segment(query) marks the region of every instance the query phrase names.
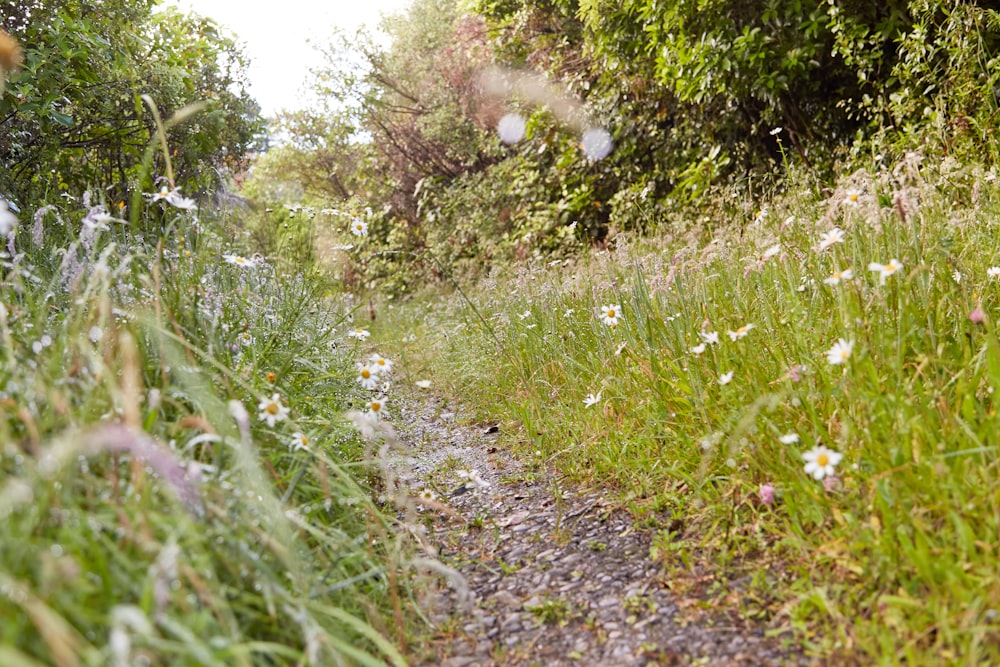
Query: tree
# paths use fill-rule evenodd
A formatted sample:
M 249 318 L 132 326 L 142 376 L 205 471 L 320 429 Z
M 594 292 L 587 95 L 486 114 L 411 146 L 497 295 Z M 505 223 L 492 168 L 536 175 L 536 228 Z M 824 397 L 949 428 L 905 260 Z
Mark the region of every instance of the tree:
M 18 39 L 24 50 L 23 70 L 11 78 L 6 94 L 0 100 L 0 191 L 21 202 L 38 201 L 67 190 L 106 189 L 112 199 L 123 199 L 132 188 L 149 186 L 137 182 L 143 153 L 156 129 L 139 96 L 150 95 L 165 117 L 192 102 L 205 101 L 205 110 L 191 122 L 175 127 L 170 137 L 179 184 L 195 190 L 218 180 L 217 170 L 237 167 L 257 144 L 260 131 L 259 108 L 246 92 L 246 60 L 237 43 L 211 20 L 171 9 L 154 13 L 154 0 L 59 0 L 4 0 L 2 27 Z

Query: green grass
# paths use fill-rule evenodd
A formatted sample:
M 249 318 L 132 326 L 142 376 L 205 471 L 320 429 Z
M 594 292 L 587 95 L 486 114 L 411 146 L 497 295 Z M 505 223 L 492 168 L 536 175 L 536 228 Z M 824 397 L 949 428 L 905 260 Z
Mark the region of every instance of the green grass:
M 397 313 L 398 320 L 418 329 L 425 356 L 412 360 L 440 385 L 478 406 L 483 415 L 517 423 L 519 446 L 528 457 L 536 451 L 580 483 L 616 488 L 626 506 L 668 535 L 654 540 L 665 569 L 683 571 L 692 558 L 754 574 L 749 590 L 734 602 L 779 630 L 789 630 L 814 655 L 884 664 L 982 664 L 1000 661 L 1000 571 L 1000 499 L 996 484 L 1000 431 L 994 394 L 1000 386 L 1000 345 L 996 334 L 1000 281 L 987 270 L 1000 264 L 1000 194 L 992 173 L 947 161 L 918 168 L 912 159 L 894 168 L 855 173 L 827 198 L 795 181 L 768 205 L 769 213 L 761 222 L 711 214 L 660 239 L 636 240 L 627 237 L 569 266 L 523 266 L 487 279 L 471 297 L 489 327 L 456 297 L 436 302 L 421 298 Z M 820 481 L 805 473 L 803 454 L 820 444 L 843 455 L 834 478 Z M 845 364 L 830 364 L 826 354 L 841 337 L 854 345 Z M 884 282 L 867 265 L 893 259 L 904 267 Z M 620 304 L 623 315 L 617 328 L 602 323 L 600 307 Z M 844 241 L 818 251 L 819 236 L 837 226 L 845 231 Z M 721 341 L 698 354 L 693 350 L 708 332 L 718 332 Z M 822 281 L 848 267 L 855 279 L 830 286 Z M 774 505 L 761 501 L 762 484 L 775 489 Z M 753 324 L 744 338 L 733 341 L 726 333 Z M 781 252 L 762 261 L 765 250 L 778 242 Z M 583 399 L 600 391 L 601 401 L 587 408 Z M 977 305 L 986 316 L 982 323 L 969 320 Z M 847 201 L 850 190 L 862 192 L 856 203 Z
M 131 223 L 112 222 L 97 232 L 79 231 L 88 207 L 68 201 L 44 215 L 33 236 L 31 212 L 23 216 L 13 244 L 16 256 L 4 255 L 0 302 L 0 577 L 0 663 L 6 665 L 366 665 L 405 664 L 406 629 L 416 618 L 412 597 L 420 585 L 403 584 L 413 550 L 376 498 L 383 492 L 378 472 L 365 457 L 365 445 L 340 415 L 365 398 L 354 382 L 357 343 L 344 336 L 349 306 L 312 274 L 284 271 L 265 261 L 249 268 L 225 262 L 224 254 L 237 253 L 231 226 L 155 203 L 145 205 Z M 258 403 L 277 395 L 289 418 L 269 425 L 259 416 Z M 293 448 L 293 439 L 306 438 L 307 449 Z

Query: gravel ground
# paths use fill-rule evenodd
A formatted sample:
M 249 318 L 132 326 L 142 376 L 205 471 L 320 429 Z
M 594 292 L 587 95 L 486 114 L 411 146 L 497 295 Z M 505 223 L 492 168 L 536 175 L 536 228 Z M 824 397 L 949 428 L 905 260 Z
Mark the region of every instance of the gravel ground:
M 460 426 L 455 414 L 435 398 L 399 406 L 396 423 L 410 451 L 399 477 L 416 493 L 429 486 L 445 492 L 440 499 L 461 515 L 460 520 L 429 509 L 424 512 L 431 542 L 436 545 L 441 561 L 464 575 L 472 599 L 463 603 L 453 589 L 435 595 L 430 613 L 441 630 L 424 652 L 424 664 L 457 667 L 515 665 L 573 666 L 738 665 L 810 665 L 800 653 L 764 636 L 763 628 L 725 618 L 691 613 L 667 587 L 661 568 L 648 558 L 650 532 L 635 529 L 628 514 L 605 501 L 599 492 L 560 489 L 540 465 L 525 465 L 497 447 L 495 429 Z M 463 487 L 457 470 L 476 470 L 489 487 L 476 490 Z

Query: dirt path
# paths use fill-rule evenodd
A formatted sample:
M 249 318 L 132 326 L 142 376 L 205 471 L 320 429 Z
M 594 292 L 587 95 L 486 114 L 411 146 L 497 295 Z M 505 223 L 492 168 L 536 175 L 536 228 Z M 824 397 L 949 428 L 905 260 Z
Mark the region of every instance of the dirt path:
M 634 665 L 766 665 L 809 664 L 800 656 L 784 648 L 778 640 L 765 638 L 761 629 L 686 613 L 668 588 L 659 567 L 649 559 L 649 532 L 634 529 L 629 515 L 604 500 L 600 493 L 561 489 L 542 465 L 522 464 L 496 446 L 497 435 L 482 429 L 456 425 L 460 418 L 438 400 L 430 399 L 398 408 L 396 423 L 412 451 L 403 476 L 415 493 L 427 487 L 437 489 L 442 500 L 461 514 L 461 521 L 426 511 L 431 540 L 438 545 L 440 559 L 466 577 L 471 594 L 471 605 L 462 605 L 455 594 L 444 594 L 433 612 L 440 628 L 424 664 L 451 667 L 518 665 L 622 667 Z M 475 470 L 488 488 L 463 480 L 459 471 Z

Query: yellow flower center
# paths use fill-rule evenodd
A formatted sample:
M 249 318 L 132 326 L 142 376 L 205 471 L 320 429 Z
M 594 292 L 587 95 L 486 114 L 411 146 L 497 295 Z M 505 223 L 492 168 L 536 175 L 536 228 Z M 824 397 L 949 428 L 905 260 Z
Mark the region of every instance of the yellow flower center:
M 840 357 L 842 360 L 846 360 L 848 358 L 849 354 L 849 350 L 846 348 L 842 348 L 839 353 Z
M 266 375 L 266 380 L 269 382 L 274 382 L 276 378 L 276 377 L 275 373 L 269 371 Z
M 299 438 L 299 440 L 302 446 L 306 446 L 308 443 L 308 439 L 303 436 Z
M 369 379 L 371 376 L 370 370 L 366 369 L 362 369 L 361 372 L 361 377 L 365 379 Z
M 849 195 L 849 199 L 853 202 L 857 202 L 860 196 L 856 193 L 852 193 L 850 194 Z
M 374 412 L 379 412 L 381 408 L 381 404 L 378 402 L 372 402 L 371 405 L 371 410 Z
M 829 463 L 829 457 L 825 454 L 819 454 L 815 462 L 821 467 L 826 467 Z
M 271 401 L 267 406 L 265 410 L 268 413 L 272 415 L 276 415 L 279 413 L 280 409 L 277 403 Z
M 614 310 L 608 310 L 607 313 L 607 317 L 612 319 L 616 317 L 616 311 Z

